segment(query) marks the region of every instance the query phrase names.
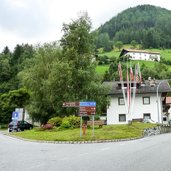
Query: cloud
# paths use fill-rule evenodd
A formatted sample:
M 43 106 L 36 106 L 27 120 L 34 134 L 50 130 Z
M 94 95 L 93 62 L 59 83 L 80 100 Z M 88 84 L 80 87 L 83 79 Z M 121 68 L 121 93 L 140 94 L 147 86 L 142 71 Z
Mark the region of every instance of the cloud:
M 0 20 L 0 27 L 2 31 L 8 32 L 12 32 L 17 35 L 23 37 L 21 36 L 27 37 L 32 36 L 34 37 L 38 35 L 43 34 L 48 30 L 47 25 L 51 25 L 50 24 L 48 17 L 46 13 L 46 9 L 37 1 L 32 0 L 26 1 L 17 0 L 13 1 L 7 0 L 3 0 L 1 1 Z
M 149 4 L 164 7 L 171 10 L 171 1 L 165 0 L 129 0 L 125 1 L 121 0 L 66 0 L 59 1 L 55 0 L 0 0 L 0 39 L 1 37 L 0 46 L 0 51 L 7 45 L 13 48 L 16 44 L 29 43 L 33 44 L 59 40 L 62 35 L 62 24 L 71 22 L 71 20 L 77 18 L 79 12 L 87 11 L 90 17 L 93 25 L 93 29 L 95 29 L 109 20 L 120 12 L 130 7 L 134 7 L 138 5 Z

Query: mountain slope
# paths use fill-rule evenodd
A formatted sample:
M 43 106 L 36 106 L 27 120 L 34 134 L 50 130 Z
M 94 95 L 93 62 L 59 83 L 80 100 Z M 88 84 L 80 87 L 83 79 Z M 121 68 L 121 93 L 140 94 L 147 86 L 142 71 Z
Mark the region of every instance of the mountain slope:
M 110 20 L 100 27 L 98 28 L 97 33 L 98 31 L 98 36 L 97 40 L 102 35 L 106 34 L 108 35 L 110 40 L 115 41 L 122 41 L 124 44 L 131 43 L 132 40 L 134 40 L 138 43 L 141 43 L 145 48 L 154 47 L 152 48 L 157 48 L 161 47 L 170 48 L 171 46 L 171 11 L 166 9 L 154 6 L 148 5 L 142 5 L 132 8 L 130 8 L 120 13 L 115 17 L 114 17 Z

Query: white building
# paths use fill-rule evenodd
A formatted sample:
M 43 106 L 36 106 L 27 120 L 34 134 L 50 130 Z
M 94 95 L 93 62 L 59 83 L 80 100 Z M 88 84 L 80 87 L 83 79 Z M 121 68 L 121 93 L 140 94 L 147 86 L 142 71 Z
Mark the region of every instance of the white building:
M 121 52 L 119 57 L 125 56 L 129 57 L 130 60 L 140 60 L 155 61 L 160 61 L 160 53 L 158 52 L 150 52 L 141 50 L 127 49 L 123 49 Z
M 161 81 L 162 80 L 155 80 L 155 84 L 154 85 L 154 81 L 152 85 L 149 81 L 146 81 L 142 84 L 138 83 L 137 86 L 135 99 L 133 111 L 131 116 L 129 118 L 126 113 L 126 109 L 123 97 L 123 95 L 120 82 L 104 82 L 105 86 L 110 86 L 111 90 L 108 95 L 111 97 L 111 101 L 110 105 L 107 109 L 107 124 L 127 124 L 131 117 L 131 120 L 143 121 L 144 118 L 148 118 L 153 120 L 154 121 L 159 123 L 163 123 L 163 117 L 165 109 L 165 105 L 166 97 L 167 93 L 171 91 L 170 87 L 167 81 L 162 81 L 162 82 L 158 88 L 158 94 L 159 100 L 157 104 L 157 87 Z M 126 88 L 126 81 L 124 85 Z
M 166 106 L 168 110 L 166 114 L 165 115 L 167 116 L 166 121 L 167 122 L 169 123 L 169 121 L 171 125 L 171 96 L 167 97 L 166 98 Z

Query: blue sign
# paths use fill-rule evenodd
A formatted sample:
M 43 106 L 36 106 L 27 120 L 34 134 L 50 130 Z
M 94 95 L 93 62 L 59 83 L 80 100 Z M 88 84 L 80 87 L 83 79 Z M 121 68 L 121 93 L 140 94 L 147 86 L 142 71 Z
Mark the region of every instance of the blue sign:
M 14 111 L 13 113 L 12 111 L 12 120 L 18 120 L 19 116 L 19 113 Z
M 80 102 L 79 106 L 90 107 L 95 107 L 96 106 L 96 102 Z

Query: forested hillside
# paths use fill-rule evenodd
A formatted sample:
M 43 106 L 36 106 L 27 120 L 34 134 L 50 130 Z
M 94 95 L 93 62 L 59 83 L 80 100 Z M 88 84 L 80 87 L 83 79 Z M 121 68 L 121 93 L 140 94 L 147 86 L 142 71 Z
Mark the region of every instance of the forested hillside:
M 105 47 L 107 43 L 109 47 L 110 46 L 114 45 L 117 41 L 119 41 L 123 42 L 123 44 L 129 44 L 133 41 L 136 41 L 137 43 L 142 45 L 142 48 L 170 48 L 171 46 L 171 11 L 166 9 L 154 6 L 148 5 L 139 5 L 139 6 L 132 8 L 130 8 L 122 12 L 117 15 L 100 27 L 95 32 L 97 37 L 96 38 L 96 48 L 98 48 Z

